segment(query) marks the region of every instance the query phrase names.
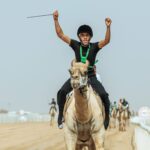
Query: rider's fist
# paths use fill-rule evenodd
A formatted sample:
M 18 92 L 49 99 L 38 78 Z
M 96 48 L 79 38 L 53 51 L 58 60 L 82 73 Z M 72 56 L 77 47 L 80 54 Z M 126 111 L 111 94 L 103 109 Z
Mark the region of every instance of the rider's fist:
M 110 26 L 112 22 L 110 18 L 106 18 L 105 21 L 106 26 L 109 27 L 110 27 Z
M 58 20 L 58 16 L 59 16 L 57 9 L 55 12 L 54 10 L 53 16 L 54 20 Z

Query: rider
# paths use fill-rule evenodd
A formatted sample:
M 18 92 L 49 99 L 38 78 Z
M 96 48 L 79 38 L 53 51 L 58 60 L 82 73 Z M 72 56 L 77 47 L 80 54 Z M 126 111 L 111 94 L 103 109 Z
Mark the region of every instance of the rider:
M 119 99 L 118 105 L 118 109 L 122 109 L 122 107 L 123 99 Z
M 88 71 L 88 75 L 89 81 L 92 87 L 99 95 L 100 96 L 105 107 L 105 115 L 104 126 L 106 130 L 109 124 L 109 108 L 110 102 L 108 97 L 108 93 L 105 90 L 101 83 L 97 80 L 96 75 L 95 75 L 93 66 L 94 66 L 96 61 L 95 61 L 98 51 L 108 44 L 110 41 L 110 31 L 111 21 L 110 17 L 105 19 L 106 29 L 107 27 L 106 32 L 105 39 L 95 43 L 91 43 L 90 41 L 93 36 L 93 32 L 90 26 L 86 25 L 83 25 L 78 28 L 77 35 L 79 39 L 80 42 L 77 41 L 69 38 L 69 37 L 64 34 L 62 28 L 61 29 L 58 19 L 58 15 L 59 17 L 58 11 L 55 11 L 53 14 L 54 21 L 55 27 L 56 32 L 59 38 L 61 39 L 70 46 L 73 50 L 75 54 L 76 60 L 78 62 L 80 62 L 85 63 L 87 59 L 90 63 Z M 63 128 L 62 122 L 64 103 L 65 105 L 66 96 L 68 93 L 72 91 L 71 82 L 70 84 L 70 79 L 68 79 L 57 93 L 57 102 L 59 107 L 58 126 L 60 129 Z
M 111 101 L 110 106 L 110 114 L 114 108 L 117 112 L 117 102 L 115 101 L 112 103 Z
M 55 99 L 53 97 L 52 100 L 50 104 L 48 105 L 56 105 Z
M 117 104 L 115 100 L 112 106 L 113 109 L 114 107 L 117 111 Z
M 49 113 L 53 107 L 56 111 L 57 111 L 55 99 L 53 98 L 52 97 L 52 101 L 53 102 L 49 103 L 50 107 Z
M 124 111 L 125 109 L 129 110 L 129 104 L 125 99 L 124 97 L 122 104 L 123 106 Z

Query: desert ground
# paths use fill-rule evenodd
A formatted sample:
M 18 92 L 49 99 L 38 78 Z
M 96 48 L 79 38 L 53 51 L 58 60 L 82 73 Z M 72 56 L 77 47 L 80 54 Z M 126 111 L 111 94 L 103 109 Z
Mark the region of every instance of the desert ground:
M 65 150 L 65 145 L 63 133 L 63 130 L 58 129 L 56 125 L 52 127 L 50 127 L 48 122 L 40 123 L 35 123 L 24 123 L 4 124 L 0 124 L 0 150 Z M 106 132 L 105 143 L 105 150 L 135 150 L 134 141 L 134 127 L 135 126 L 131 125 L 127 128 L 127 132 L 119 132 L 118 129 L 113 129 L 109 130 Z

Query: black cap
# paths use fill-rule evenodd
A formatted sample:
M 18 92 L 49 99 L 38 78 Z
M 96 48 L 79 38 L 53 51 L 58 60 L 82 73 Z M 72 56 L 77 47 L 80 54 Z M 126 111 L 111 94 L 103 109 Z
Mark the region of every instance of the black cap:
M 78 29 L 77 33 L 78 37 L 80 33 L 87 33 L 92 37 L 93 36 L 93 32 L 91 27 L 88 25 L 81 25 Z

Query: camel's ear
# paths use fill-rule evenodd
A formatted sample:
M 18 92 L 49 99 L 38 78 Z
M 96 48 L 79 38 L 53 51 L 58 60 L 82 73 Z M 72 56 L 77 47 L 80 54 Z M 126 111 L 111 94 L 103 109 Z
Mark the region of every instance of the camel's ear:
M 70 75 L 73 75 L 73 71 L 70 69 L 67 70 L 69 71 Z
M 86 60 L 86 64 L 84 64 L 88 67 L 89 66 L 89 62 L 90 61 Z
M 74 66 L 76 62 L 76 59 L 73 59 L 71 63 L 71 66 Z

